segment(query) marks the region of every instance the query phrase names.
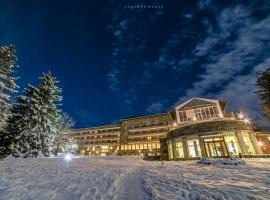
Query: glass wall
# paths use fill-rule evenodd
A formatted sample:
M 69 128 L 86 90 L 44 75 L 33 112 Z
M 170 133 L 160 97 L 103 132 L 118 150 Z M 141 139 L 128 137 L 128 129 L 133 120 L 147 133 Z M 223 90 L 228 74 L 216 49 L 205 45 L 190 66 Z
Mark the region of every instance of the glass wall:
M 197 139 L 193 139 L 195 140 L 187 140 L 187 144 L 188 148 L 189 157 L 201 157 L 201 151 L 199 143 L 199 140 Z
M 169 159 L 174 159 L 173 155 L 173 151 L 172 144 L 170 141 L 168 144 L 168 147 Z
M 175 144 L 175 157 L 178 158 L 184 158 L 183 148 L 182 141 L 177 141 Z
M 249 133 L 242 133 L 244 142 L 248 150 L 248 153 L 251 154 L 256 154 L 256 152 L 255 151 L 249 135 Z
M 234 136 L 225 136 L 225 142 L 226 142 L 229 153 L 233 154 L 234 155 L 239 155 L 237 154 L 241 153 L 239 145 L 236 137 Z

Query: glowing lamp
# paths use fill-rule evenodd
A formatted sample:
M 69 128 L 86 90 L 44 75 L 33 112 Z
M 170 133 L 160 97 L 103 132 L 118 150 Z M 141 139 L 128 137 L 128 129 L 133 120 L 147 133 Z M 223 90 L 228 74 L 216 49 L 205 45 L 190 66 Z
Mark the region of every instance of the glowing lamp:
M 240 120 L 241 119 L 245 118 L 244 117 L 244 116 L 241 112 L 239 115 Z
M 68 155 L 65 155 L 64 159 L 67 161 L 70 161 L 72 158 L 70 154 L 66 154 Z
M 259 146 L 263 146 L 263 144 L 260 140 L 258 143 Z
M 244 123 L 250 123 L 249 119 L 246 118 L 244 121 L 246 122 Z
M 173 126 L 177 126 L 177 123 L 173 123 Z
M 193 120 L 196 121 L 196 117 L 193 117 Z

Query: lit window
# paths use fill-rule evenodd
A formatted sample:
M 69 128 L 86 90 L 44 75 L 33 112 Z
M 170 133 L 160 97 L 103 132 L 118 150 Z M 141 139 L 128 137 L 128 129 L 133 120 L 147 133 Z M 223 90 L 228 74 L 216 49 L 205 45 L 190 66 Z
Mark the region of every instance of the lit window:
M 240 150 L 238 142 L 235 136 L 225 136 L 225 141 L 227 145 L 229 153 L 230 153 L 234 155 L 238 155 L 240 152 Z
M 253 146 L 248 133 L 243 133 L 243 139 L 246 146 L 248 150 L 248 153 L 251 154 L 256 154 Z
M 197 139 L 195 140 L 188 140 L 187 143 L 188 147 L 189 157 L 200 157 L 201 155 L 201 151 L 199 143 L 199 140 Z
M 170 141 L 168 144 L 168 147 L 169 159 L 173 159 L 173 154 L 172 145 Z
M 177 141 L 175 144 L 175 157 L 178 158 L 183 158 L 184 157 L 183 150 L 182 142 L 181 141 Z

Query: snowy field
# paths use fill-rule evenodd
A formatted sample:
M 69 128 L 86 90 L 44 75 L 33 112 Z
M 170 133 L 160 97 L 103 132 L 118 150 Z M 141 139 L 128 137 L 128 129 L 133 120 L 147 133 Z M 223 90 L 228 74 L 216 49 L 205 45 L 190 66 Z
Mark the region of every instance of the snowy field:
M 91 158 L 75 158 L 68 162 L 61 158 L 27 159 L 7 159 L 0 162 L 0 199 L 3 200 L 67 200 L 85 200 L 89 199 L 106 200 L 118 200 L 162 199 L 166 200 L 175 199 L 181 200 L 192 199 L 241 199 L 245 200 L 252 199 L 270 199 L 270 160 L 254 160 L 246 161 L 247 165 L 239 165 L 235 166 L 223 165 L 208 165 L 198 164 L 194 161 L 177 162 L 173 161 L 163 163 L 159 161 L 144 161 L 138 158 L 124 157 L 103 157 Z

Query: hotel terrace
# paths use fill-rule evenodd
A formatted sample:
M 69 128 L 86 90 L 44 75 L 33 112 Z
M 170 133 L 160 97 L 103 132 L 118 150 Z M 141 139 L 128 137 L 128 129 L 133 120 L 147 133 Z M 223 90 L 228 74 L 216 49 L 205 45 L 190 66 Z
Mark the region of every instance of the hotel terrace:
M 175 160 L 195 159 L 201 157 L 257 156 L 270 154 L 270 134 L 262 131 L 253 124 L 241 113 L 231 112 L 230 113 L 224 112 L 228 102 L 217 100 L 198 98 L 193 98 L 176 107 L 171 111 L 166 113 L 123 119 L 117 124 L 81 129 L 75 129 L 71 136 L 79 142 L 80 150 L 80 155 L 87 155 L 91 156 L 96 155 L 131 155 L 160 156 L 164 159 Z

